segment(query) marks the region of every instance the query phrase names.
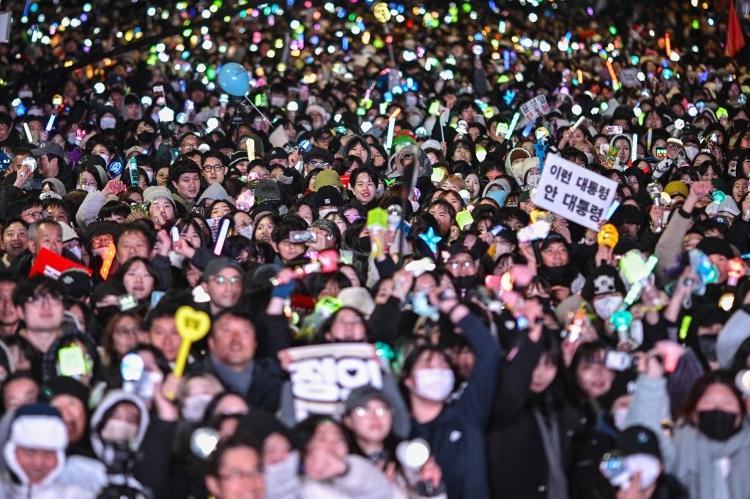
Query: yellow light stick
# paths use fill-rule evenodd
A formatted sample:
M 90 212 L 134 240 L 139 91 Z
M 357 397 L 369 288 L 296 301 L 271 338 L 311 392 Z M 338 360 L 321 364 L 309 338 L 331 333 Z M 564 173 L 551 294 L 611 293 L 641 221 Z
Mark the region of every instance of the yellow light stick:
M 210 329 L 211 322 L 209 316 L 206 312 L 196 310 L 190 306 L 180 306 L 175 313 L 175 320 L 177 329 L 179 334 L 182 339 L 173 370 L 173 375 L 178 378 L 183 376 L 185 367 L 189 356 L 191 345 L 206 336 Z M 176 394 L 172 393 L 168 393 L 167 398 L 172 400 Z

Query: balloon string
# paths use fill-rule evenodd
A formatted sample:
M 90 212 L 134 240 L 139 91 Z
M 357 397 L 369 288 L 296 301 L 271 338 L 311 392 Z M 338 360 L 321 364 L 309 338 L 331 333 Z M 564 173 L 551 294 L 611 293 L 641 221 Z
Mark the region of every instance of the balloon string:
M 270 125 L 272 125 L 271 121 L 266 117 L 263 113 L 251 100 L 246 94 L 244 97 L 246 101 L 250 104 L 255 111 L 259 113 L 259 114 L 262 118 L 264 120 Z

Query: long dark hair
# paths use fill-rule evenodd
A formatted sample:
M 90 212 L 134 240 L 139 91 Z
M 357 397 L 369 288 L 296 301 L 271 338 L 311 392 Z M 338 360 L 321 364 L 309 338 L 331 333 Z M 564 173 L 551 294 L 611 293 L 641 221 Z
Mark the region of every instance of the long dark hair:
M 693 384 L 681 414 L 684 421 L 692 424 L 692 419 L 695 414 L 697 405 L 702 397 L 711 385 L 717 384 L 721 384 L 727 387 L 733 394 L 738 404 L 740 412 L 740 415 L 743 419 L 746 411 L 742 395 L 736 386 L 732 372 L 725 370 L 709 371 L 701 377 Z

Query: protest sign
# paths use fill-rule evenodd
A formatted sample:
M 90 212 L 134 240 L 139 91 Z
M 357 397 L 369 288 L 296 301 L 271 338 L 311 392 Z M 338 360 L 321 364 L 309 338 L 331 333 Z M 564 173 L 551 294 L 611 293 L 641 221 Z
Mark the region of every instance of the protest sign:
M 550 109 L 545 95 L 539 95 L 521 105 L 520 110 L 527 122 L 534 122 L 538 117 L 543 116 L 549 113 Z
M 331 415 L 338 418 L 343 413 L 343 403 L 353 389 L 367 385 L 382 388 L 382 371 L 373 345 L 365 343 L 337 343 L 289 348 L 283 352 L 291 361 L 288 368 L 290 376 L 295 418 L 298 422 L 313 414 Z
M 577 165 L 558 156 L 549 154 L 547 157 L 540 181 L 532 198 L 533 203 L 538 207 L 548 210 L 576 223 L 593 230 L 598 230 L 599 223 L 603 221 L 614 198 L 617 186 L 616 182 Z

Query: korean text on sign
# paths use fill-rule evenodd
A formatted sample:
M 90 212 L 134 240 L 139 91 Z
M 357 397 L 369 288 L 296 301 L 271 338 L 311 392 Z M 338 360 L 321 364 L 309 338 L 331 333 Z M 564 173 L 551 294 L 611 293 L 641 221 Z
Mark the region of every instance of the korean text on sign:
M 602 176 L 555 155 L 548 155 L 545 164 L 540 181 L 534 194 L 532 200 L 536 206 L 550 211 L 590 229 L 597 230 L 614 199 L 617 185 L 615 181 Z
M 382 374 L 373 345 L 360 343 L 340 343 L 336 344 L 316 345 L 292 348 L 285 350 L 292 360 L 289 369 L 296 421 L 300 421 L 312 414 L 321 414 L 339 417 L 343 411 L 343 403 L 353 389 L 367 385 L 382 388 Z

